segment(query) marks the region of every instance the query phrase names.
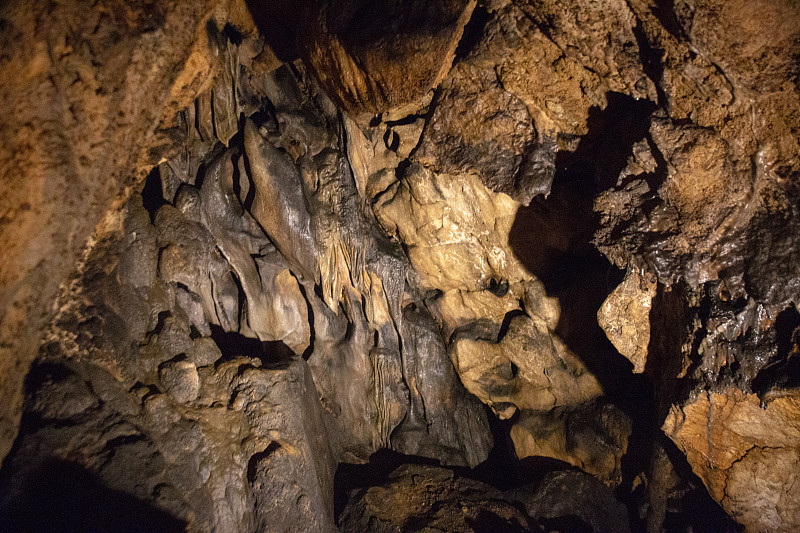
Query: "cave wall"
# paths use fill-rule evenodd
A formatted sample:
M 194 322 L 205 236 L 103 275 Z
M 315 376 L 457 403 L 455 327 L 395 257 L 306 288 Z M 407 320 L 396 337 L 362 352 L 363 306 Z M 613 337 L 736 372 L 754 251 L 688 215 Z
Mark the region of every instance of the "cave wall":
M 167 133 L 176 114 L 211 84 L 218 66 L 206 34 L 206 22 L 213 17 L 234 22 L 245 30 L 253 25 L 243 3 L 213 2 L 172 5 L 153 3 L 131 4 L 120 2 L 98 5 L 7 2 L 2 7 L 2 85 L 0 99 L 4 118 L 0 164 L 3 188 L 0 230 L 4 253 L 0 268 L 2 299 L 0 377 L 4 400 L 0 409 L 0 455 L 6 456 L 16 433 L 22 400 L 22 381 L 38 349 L 43 329 L 52 317 L 58 288 L 82 257 L 83 251 L 102 220 L 138 185 L 153 165 L 175 148 Z
M 471 467 L 487 458 L 492 440 L 482 403 L 507 424 L 516 457 L 556 457 L 618 488 L 634 484 L 622 467 L 631 443 L 665 434 L 680 450 L 711 496 L 748 529 L 790 529 L 800 524 L 791 472 L 798 463 L 796 354 L 800 137 L 800 11 L 794 2 L 650 2 L 605 0 L 572 5 L 559 2 L 327 3 L 216 3 L 181 5 L 24 6 L 12 2 L 2 7 L 2 156 L 2 321 L 0 367 L 2 457 L 11 448 L 23 410 L 23 380 L 38 353 L 28 384 L 23 430 L 8 463 L 12 472 L 52 456 L 82 463 L 113 487 L 127 466 L 141 460 L 151 466 L 134 485 L 115 487 L 165 509 L 199 529 L 280 522 L 269 502 L 292 502 L 308 523 L 334 528 L 331 495 L 335 464 L 365 461 L 380 448 Z M 652 388 L 651 412 L 636 404 L 641 382 Z M 294 475 L 304 499 L 274 480 Z M 656 486 L 658 460 L 641 467 Z

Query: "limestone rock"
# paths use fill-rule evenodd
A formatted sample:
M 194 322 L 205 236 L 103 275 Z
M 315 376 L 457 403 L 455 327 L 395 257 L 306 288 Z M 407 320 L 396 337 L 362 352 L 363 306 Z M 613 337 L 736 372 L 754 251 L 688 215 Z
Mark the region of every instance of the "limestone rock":
M 162 385 L 168 394 L 176 401 L 180 403 L 186 403 L 195 400 L 198 396 L 200 385 L 198 373 L 194 364 L 185 360 L 178 360 L 165 363 L 159 368 L 159 378 Z
M 384 1 L 376 2 L 313 2 L 307 12 L 305 23 L 298 28 L 299 53 L 312 68 L 319 81 L 330 97 L 361 123 L 366 124 L 372 117 L 386 112 L 396 119 L 418 111 L 449 69 L 464 28 L 475 6 L 475 0 L 449 0 L 432 4 L 416 1 L 399 3 Z
M 561 460 L 587 472 L 546 476 L 540 491 L 519 496 L 547 528 L 736 529 L 727 513 L 753 531 L 800 528 L 796 503 L 798 362 L 800 358 L 800 103 L 797 80 L 800 13 L 795 2 L 600 0 L 278 1 L 130 5 L 115 0 L 89 5 L 4 3 L 0 9 L 0 103 L 5 123 L 0 135 L 0 246 L 0 354 L 0 529 L 187 529 L 192 531 L 331 530 L 346 493 L 335 493 L 334 480 L 389 451 L 404 462 L 436 461 L 459 470 L 407 467 L 380 481 L 357 484 L 341 524 L 350 529 L 518 530 L 535 526 L 517 501 L 466 476 L 517 489 Z M 615 488 L 630 511 L 630 522 L 597 512 L 598 505 L 620 511 L 601 483 Z M 42 524 L 47 512 L 78 520 L 81 510 L 99 515 L 103 522 Z M 698 483 L 655 427 L 663 425 L 703 483 Z M 24 414 L 12 454 L 6 458 L 21 409 Z
M 59 285 L 80 260 L 82 248 L 111 207 L 118 207 L 125 188 L 136 185 L 170 150 L 162 132 L 170 128 L 175 115 L 211 84 L 217 65 L 204 31 L 211 17 L 225 19 L 242 2 L 202 2 L 190 5 L 129 5 L 123 2 L 110 5 L 71 4 L 33 7 L 21 2 L 8 2 L 2 6 L 2 48 L 9 53 L 1 66 L 0 106 L 7 118 L 1 134 L 0 175 L 3 185 L 0 239 L 6 252 L 0 270 L 3 302 L 0 337 L 0 383 L 6 399 L 0 408 L 0 457 L 9 451 L 20 416 L 23 377 L 36 352 L 42 331 L 52 314 L 51 310 Z M 113 212 L 104 219 L 106 230 L 121 220 Z
M 375 205 L 377 219 L 390 232 L 397 235 L 409 249 L 409 258 L 420 276 L 419 283 L 423 289 L 477 291 L 488 288 L 489 280 L 513 282 L 528 279 L 528 275 L 507 246 L 507 236 L 519 204 L 506 195 L 492 192 L 471 175 L 450 175 L 434 173 L 419 165 L 412 164 L 406 172 L 406 177 Z
M 554 144 L 550 139 L 540 140 L 524 102 L 504 88 L 493 70 L 476 68 L 468 63 L 458 63 L 444 83 L 435 105 L 434 113 L 423 134 L 423 140 L 415 157 L 425 166 L 447 174 L 475 174 L 492 190 L 505 193 L 527 204 L 535 194 L 548 194 L 554 171 Z
M 634 364 L 634 372 L 639 373 L 644 372 L 647 359 L 647 354 L 650 337 L 650 322 L 649 318 L 652 301 L 656 291 L 656 284 L 655 280 L 634 270 L 629 269 L 624 280 L 607 298 L 598 312 L 598 322 L 618 351 Z
M 622 480 L 622 458 L 626 454 L 632 429 L 630 419 L 615 406 L 590 403 L 572 408 L 558 408 L 545 413 L 524 410 L 509 431 L 518 457 L 549 457 L 561 460 L 578 467 L 613 487 L 618 486 Z
M 392 472 L 384 484 L 353 492 L 344 511 L 340 522 L 342 531 L 355 533 L 365 531 L 388 532 L 412 531 L 422 529 L 438 532 L 453 531 L 530 531 L 532 526 L 527 516 L 503 497 L 502 493 L 481 482 L 461 477 L 455 477 L 452 471 L 440 468 L 411 465 L 405 465 Z
M 491 338 L 471 338 L 467 331 L 452 343 L 450 356 L 461 379 L 468 390 L 497 411 L 502 411 L 506 404 L 511 404 L 520 409 L 546 411 L 555 407 L 574 406 L 599 396 L 602 392 L 600 385 L 573 353 L 554 336 L 542 320 L 522 315 L 511 319 L 506 333 L 501 339 Z
M 800 523 L 800 503 L 796 497 L 800 456 L 800 415 L 800 398 L 794 393 L 772 400 L 762 407 L 757 396 L 732 389 L 726 391 L 702 393 L 682 407 L 674 406 L 664 423 L 663 430 L 683 451 L 696 474 L 702 479 L 712 497 L 750 531 L 796 529 Z
M 208 337 L 203 337 L 194 340 L 192 346 L 186 356 L 198 367 L 211 365 L 218 361 L 222 356 L 220 349 L 214 341 Z
M 539 484 L 534 487 L 530 485 L 507 491 L 507 496 L 512 499 L 521 502 L 529 516 L 547 526 L 568 528 L 576 525 L 569 520 L 580 519 L 580 525 L 594 531 L 604 531 L 627 532 L 631 531 L 626 507 L 615 497 L 611 490 L 595 478 L 582 472 L 573 470 L 564 470 L 546 474 Z

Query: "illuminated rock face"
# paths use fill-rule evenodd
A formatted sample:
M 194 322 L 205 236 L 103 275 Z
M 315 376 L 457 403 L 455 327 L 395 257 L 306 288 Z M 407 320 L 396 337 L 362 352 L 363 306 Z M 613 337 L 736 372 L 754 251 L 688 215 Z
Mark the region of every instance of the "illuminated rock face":
M 55 498 L 95 527 L 125 526 L 97 509 L 136 501 L 143 511 L 125 519 L 153 528 L 232 531 L 471 529 L 696 527 L 790 530 L 800 527 L 794 472 L 799 468 L 796 397 L 800 338 L 800 226 L 800 100 L 796 59 L 800 54 L 800 10 L 790 2 L 720 2 L 526 1 L 358 2 L 221 2 L 193 6 L 60 6 L 53 14 L 9 2 L 1 11 L 0 97 L 7 119 L 0 145 L 0 240 L 8 258 L 0 263 L 0 392 L 0 453 L 4 457 L 0 509 L 11 530 L 36 523 L 37 487 L 60 475 L 123 500 L 92 504 Z M 541 510 L 552 499 L 572 511 L 556 517 Z

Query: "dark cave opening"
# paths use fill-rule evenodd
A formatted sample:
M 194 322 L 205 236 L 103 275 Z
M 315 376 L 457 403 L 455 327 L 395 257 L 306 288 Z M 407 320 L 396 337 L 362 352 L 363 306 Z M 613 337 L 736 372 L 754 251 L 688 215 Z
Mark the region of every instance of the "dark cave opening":
M 557 298 L 561 306 L 561 316 L 555 332 L 586 365 L 602 384 L 606 398 L 629 416 L 633 425 L 626 452 L 622 459 L 622 482 L 615 493 L 627 505 L 631 525 L 635 531 L 647 529 L 647 513 L 642 513 L 643 503 L 649 501 L 649 496 L 635 487 L 642 474 L 651 476 L 657 443 L 667 441 L 660 429 L 665 413 L 661 412 L 669 386 L 652 380 L 652 375 L 673 372 L 675 363 L 663 360 L 680 358 L 680 350 L 651 357 L 650 374 L 634 374 L 632 364 L 616 350 L 598 324 L 597 312 L 608 296 L 622 281 L 624 272 L 610 263 L 592 244 L 594 233 L 599 226 L 598 216 L 593 210 L 593 200 L 599 194 L 616 186 L 618 177 L 632 154 L 634 143 L 648 139 L 649 120 L 657 105 L 647 101 L 640 101 L 618 93 L 608 93 L 608 105 L 605 109 L 591 108 L 587 132 L 574 152 L 558 152 L 556 162 L 556 172 L 548 198 L 537 197 L 527 206 L 520 207 L 509 237 L 511 248 L 528 270 L 542 281 L 549 296 Z M 730 529 L 736 525 L 710 497 L 699 479 L 681 463 L 680 474 L 691 486 L 691 496 L 680 509 L 669 508 L 669 531 L 690 527 L 700 531 L 710 531 L 724 523 Z M 666 175 L 662 160 L 654 175 L 647 177 L 652 189 L 657 187 Z M 651 318 L 669 329 L 671 320 L 655 314 Z M 675 445 L 669 441 L 670 459 L 675 457 Z M 664 331 L 663 335 L 676 337 L 679 331 Z M 653 313 L 662 313 L 659 302 L 659 295 Z M 579 524 L 567 522 L 562 525 L 579 527 Z
M 12 494 L 6 494 L 0 521 L 0 531 L 15 532 L 23 531 L 41 533 L 57 531 L 62 532 L 90 532 L 111 531 L 132 533 L 155 532 L 184 532 L 187 524 L 169 513 L 145 502 L 133 495 L 111 488 L 89 470 L 68 461 L 50 460 L 41 464 L 30 465 L 25 485 Z
M 281 341 L 262 341 L 256 338 L 248 337 L 236 332 L 226 331 L 218 325 L 211 324 L 211 337 L 221 351 L 223 360 L 231 360 L 241 357 L 251 357 L 259 359 L 266 367 L 277 367 L 284 366 L 294 355 L 291 349 Z

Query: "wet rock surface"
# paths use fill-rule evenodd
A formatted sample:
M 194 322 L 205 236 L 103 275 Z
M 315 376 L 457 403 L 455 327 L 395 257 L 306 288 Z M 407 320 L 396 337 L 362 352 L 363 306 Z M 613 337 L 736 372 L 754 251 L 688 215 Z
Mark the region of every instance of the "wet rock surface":
M 4 50 L 0 96 L 10 121 L 2 133 L 0 239 L 10 258 L 1 265 L 0 391 L 7 400 L 0 411 L 0 529 L 53 529 L 43 504 L 64 515 L 66 528 L 228 531 L 528 531 L 792 530 L 798 528 L 800 313 L 799 227 L 800 131 L 800 9 L 791 2 L 597 0 L 578 4 L 546 0 L 513 1 L 221 3 L 193 8 L 112 6 L 30 11 L 13 1 L 0 10 Z M 67 31 L 57 20 L 82 20 L 80 28 Z M 70 496 L 71 480 L 92 498 Z M 107 505 L 135 510 L 114 515 Z

